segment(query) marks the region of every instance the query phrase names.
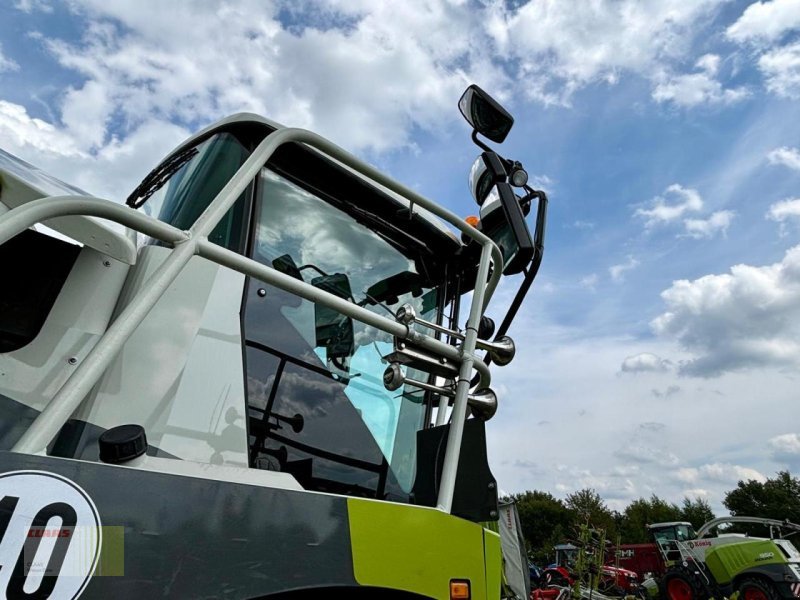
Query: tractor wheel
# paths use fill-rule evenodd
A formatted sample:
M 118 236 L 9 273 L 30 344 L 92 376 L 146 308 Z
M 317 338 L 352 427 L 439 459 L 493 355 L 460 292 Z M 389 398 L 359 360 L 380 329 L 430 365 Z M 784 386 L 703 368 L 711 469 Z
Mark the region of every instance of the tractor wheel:
M 694 576 L 687 569 L 677 568 L 667 572 L 662 579 L 660 594 L 662 600 L 703 600 L 706 595 Z
M 747 578 L 742 581 L 738 587 L 739 595 L 739 600 L 779 600 L 780 596 L 772 583 L 763 579 L 755 578 Z

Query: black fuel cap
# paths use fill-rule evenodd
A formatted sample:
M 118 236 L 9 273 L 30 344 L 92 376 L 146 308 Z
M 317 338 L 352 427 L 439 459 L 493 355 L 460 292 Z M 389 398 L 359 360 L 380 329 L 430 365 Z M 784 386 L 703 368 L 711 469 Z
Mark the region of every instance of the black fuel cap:
M 145 454 L 148 445 L 144 428 L 136 424 L 128 424 L 114 427 L 102 433 L 98 440 L 99 450 L 99 457 L 102 462 L 113 464 L 121 464 Z

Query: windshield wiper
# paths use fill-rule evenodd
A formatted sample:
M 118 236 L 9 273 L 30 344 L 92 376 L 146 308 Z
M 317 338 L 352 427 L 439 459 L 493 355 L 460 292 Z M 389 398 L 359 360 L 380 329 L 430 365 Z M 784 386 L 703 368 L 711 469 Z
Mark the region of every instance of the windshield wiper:
M 142 182 L 129 196 L 126 201 L 126 205 L 136 209 L 140 208 L 151 196 L 167 183 L 168 180 L 190 160 L 199 153 L 197 147 L 193 147 L 175 154 L 148 174 Z

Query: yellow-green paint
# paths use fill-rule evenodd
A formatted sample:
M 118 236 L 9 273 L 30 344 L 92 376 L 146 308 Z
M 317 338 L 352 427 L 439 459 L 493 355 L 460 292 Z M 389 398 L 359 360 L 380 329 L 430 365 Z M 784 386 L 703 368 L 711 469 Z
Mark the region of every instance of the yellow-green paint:
M 353 563 L 355 579 L 361 585 L 409 591 L 438 599 L 449 600 L 449 583 L 451 579 L 470 579 L 473 599 L 498 598 L 500 593 L 487 597 L 484 552 L 484 530 L 480 525 L 455 517 L 434 509 L 376 501 L 348 498 L 348 507 Z M 494 568 L 499 569 L 500 542 L 491 537 L 491 562 Z M 499 572 L 492 576 L 492 589 L 499 588 Z
M 501 579 L 503 575 L 501 541 L 499 533 L 489 530 L 484 530 L 484 536 L 487 598 L 499 598 L 501 589 Z

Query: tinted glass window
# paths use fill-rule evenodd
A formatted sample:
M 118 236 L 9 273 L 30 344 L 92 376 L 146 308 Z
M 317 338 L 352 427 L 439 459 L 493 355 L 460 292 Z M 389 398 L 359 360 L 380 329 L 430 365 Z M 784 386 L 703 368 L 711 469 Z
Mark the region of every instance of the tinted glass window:
M 250 281 L 245 316 L 250 423 L 251 458 L 254 466 L 290 471 L 310 489 L 402 499 L 410 491 L 414 476 L 416 432 L 422 425 L 425 410 L 422 393 L 414 388 L 387 391 L 381 378 L 387 365 L 380 358 L 392 351 L 392 337 L 334 311 L 257 281 Z M 429 316 L 436 306 L 436 290 L 424 287 L 413 259 L 357 219 L 273 171 L 264 168 L 260 177 L 252 255 L 256 260 L 383 315 L 392 314 L 402 303 L 413 303 L 419 313 Z M 425 378 L 412 372 L 409 377 Z
M 218 133 L 207 139 L 185 154 L 185 160 L 156 192 L 142 206 L 146 213 L 183 230 L 188 230 L 249 156 L 249 152 L 231 133 Z M 209 236 L 209 240 L 219 245 L 239 251 L 243 246 L 245 232 L 246 210 L 243 194 Z

